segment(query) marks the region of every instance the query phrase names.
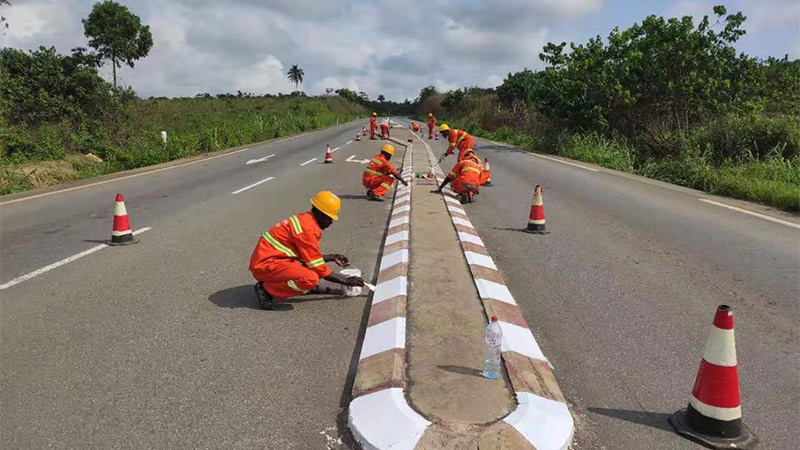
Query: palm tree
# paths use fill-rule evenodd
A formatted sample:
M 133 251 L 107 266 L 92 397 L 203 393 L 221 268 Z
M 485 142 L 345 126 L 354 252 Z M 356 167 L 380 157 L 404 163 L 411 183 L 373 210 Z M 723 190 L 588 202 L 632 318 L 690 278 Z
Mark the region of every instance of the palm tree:
M 293 65 L 287 73 L 287 77 L 289 81 L 295 83 L 296 87 L 296 90 L 298 90 L 298 84 L 302 84 L 304 76 L 304 71 L 297 66 L 298 65 Z
M 385 99 L 384 95 L 380 94 L 382 95 L 379 95 L 377 99 L 381 104 L 384 103 Z

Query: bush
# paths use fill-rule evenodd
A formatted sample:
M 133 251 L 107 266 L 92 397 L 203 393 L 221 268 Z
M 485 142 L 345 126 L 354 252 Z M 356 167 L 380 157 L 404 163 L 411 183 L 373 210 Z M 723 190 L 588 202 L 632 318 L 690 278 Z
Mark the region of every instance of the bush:
M 759 158 L 778 148 L 782 157 L 790 159 L 800 154 L 800 123 L 797 116 L 784 115 L 769 117 L 758 114 L 750 114 L 745 116 L 727 115 L 719 119 L 714 120 L 692 131 L 690 139 L 693 145 L 710 151 L 714 162 L 718 164 L 726 160 L 747 158 L 749 154 Z

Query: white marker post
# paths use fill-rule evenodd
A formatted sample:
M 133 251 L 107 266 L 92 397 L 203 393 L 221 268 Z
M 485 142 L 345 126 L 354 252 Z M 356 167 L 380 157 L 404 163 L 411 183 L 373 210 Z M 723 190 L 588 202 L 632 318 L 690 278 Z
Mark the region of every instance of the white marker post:
M 161 137 L 162 143 L 166 145 L 167 141 L 167 132 L 162 130 L 160 134 L 161 134 Z

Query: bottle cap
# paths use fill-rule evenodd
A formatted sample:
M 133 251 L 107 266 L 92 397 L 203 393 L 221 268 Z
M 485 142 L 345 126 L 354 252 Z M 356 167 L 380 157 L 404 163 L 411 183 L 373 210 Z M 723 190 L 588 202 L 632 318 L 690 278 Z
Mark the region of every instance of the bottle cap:
M 491 316 L 490 320 L 492 321 L 490 322 L 496 322 L 498 321 L 498 317 L 496 316 Z

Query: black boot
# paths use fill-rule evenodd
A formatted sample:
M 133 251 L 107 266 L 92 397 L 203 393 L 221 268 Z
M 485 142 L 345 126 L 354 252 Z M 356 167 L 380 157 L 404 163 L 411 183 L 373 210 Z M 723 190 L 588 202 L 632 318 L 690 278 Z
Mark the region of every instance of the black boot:
M 266 310 L 270 310 L 274 309 L 275 303 L 275 299 L 264 289 L 262 284 L 259 282 L 255 284 L 254 288 L 261 308 Z
M 460 195 L 460 202 L 461 204 L 465 204 L 469 203 L 469 196 L 466 192 L 462 192 Z

